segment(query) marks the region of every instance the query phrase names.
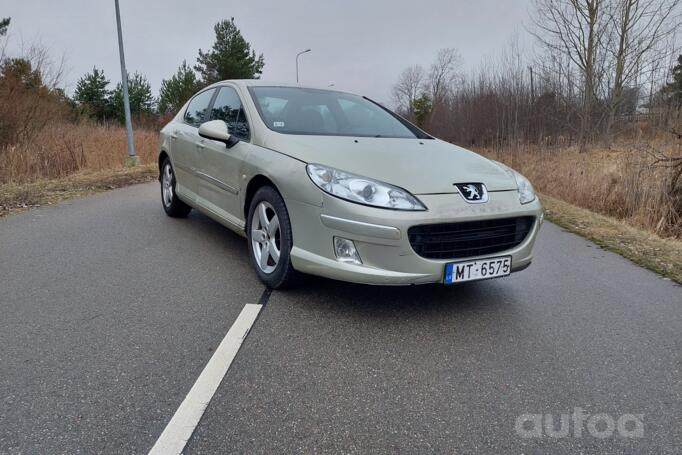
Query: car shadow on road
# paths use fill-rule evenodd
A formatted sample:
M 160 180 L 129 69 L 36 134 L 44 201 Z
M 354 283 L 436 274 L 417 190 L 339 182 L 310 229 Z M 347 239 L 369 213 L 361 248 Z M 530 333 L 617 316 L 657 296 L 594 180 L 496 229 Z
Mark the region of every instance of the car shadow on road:
M 274 292 L 275 300 L 285 300 L 296 305 L 311 305 L 331 311 L 350 314 L 360 314 L 364 317 L 387 317 L 398 314 L 407 314 L 420 315 L 452 313 L 488 313 L 506 309 L 506 314 L 520 297 L 517 286 L 508 286 L 517 274 L 512 277 L 446 286 L 440 283 L 408 286 L 377 286 L 343 282 L 315 276 L 302 274 L 296 285 L 290 289 Z M 221 251 L 230 254 L 231 262 L 243 264 L 244 269 L 251 268 L 246 240 L 242 237 L 199 212 L 193 211 L 188 220 L 193 225 L 190 229 L 195 235 L 199 234 L 205 243 L 213 244 L 212 251 Z
M 298 305 L 323 305 L 334 311 L 361 314 L 365 317 L 389 317 L 393 315 L 422 316 L 433 314 L 495 313 L 501 310 L 505 313 L 509 313 L 517 299 L 521 298 L 514 289 L 504 285 L 507 279 L 481 281 L 448 286 L 440 284 L 432 284 L 408 286 L 374 286 L 343 282 L 306 275 L 301 280 L 296 288 L 284 291 L 276 291 L 285 299 Z
M 213 243 L 213 246 L 222 250 L 227 250 L 236 259 L 244 261 L 245 266 L 250 266 L 246 239 L 233 231 L 194 209 L 190 214 L 187 219 L 181 221 L 187 224 L 186 228 L 192 231 L 194 235 L 206 242 Z

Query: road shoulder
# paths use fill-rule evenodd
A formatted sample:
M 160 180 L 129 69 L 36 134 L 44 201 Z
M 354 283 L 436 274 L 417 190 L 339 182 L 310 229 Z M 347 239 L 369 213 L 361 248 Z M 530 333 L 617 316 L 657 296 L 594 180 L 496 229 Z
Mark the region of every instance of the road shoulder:
M 14 184 L 10 183 L 0 184 L 0 217 L 24 211 L 46 205 L 52 205 L 61 201 L 89 195 L 134 184 L 150 182 L 157 178 L 158 172 L 156 164 L 147 164 L 133 167 L 125 167 L 95 172 L 79 173 L 65 178 L 50 180 L 40 180 L 35 182 L 22 184 Z
M 569 231 L 587 238 L 603 248 L 618 254 L 641 266 L 660 274 L 682 285 L 682 241 L 668 238 L 662 238 L 656 235 L 628 225 L 614 218 L 595 213 L 560 200 L 543 194 L 541 200 L 546 210 L 546 218 Z

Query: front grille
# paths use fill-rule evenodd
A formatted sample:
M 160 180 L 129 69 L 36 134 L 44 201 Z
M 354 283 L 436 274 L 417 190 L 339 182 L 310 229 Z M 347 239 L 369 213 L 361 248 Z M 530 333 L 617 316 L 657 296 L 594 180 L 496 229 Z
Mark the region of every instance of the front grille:
M 492 254 L 508 250 L 522 243 L 532 228 L 535 218 L 531 216 L 452 223 L 413 226 L 408 229 L 408 236 L 411 246 L 417 254 L 423 257 L 433 259 L 451 259 L 471 257 Z

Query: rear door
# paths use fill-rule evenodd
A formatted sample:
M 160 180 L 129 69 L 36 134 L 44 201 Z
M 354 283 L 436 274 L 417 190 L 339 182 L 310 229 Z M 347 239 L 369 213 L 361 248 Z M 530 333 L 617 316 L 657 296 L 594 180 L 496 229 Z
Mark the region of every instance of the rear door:
M 198 163 L 197 170 L 202 180 L 199 191 L 200 196 L 223 211 L 240 220 L 243 218 L 238 195 L 241 188 L 240 178 L 243 160 L 253 147 L 250 142 L 251 138 L 250 124 L 240 98 L 235 88 L 228 86 L 222 86 L 215 97 L 209 112 L 207 119 L 214 120 L 222 120 L 227 124 L 229 132 L 241 141 L 229 148 L 221 142 L 201 138 L 198 147 Z
M 197 146 L 201 138 L 198 134 L 198 128 L 207 118 L 209 105 L 216 92 L 215 88 L 198 93 L 189 103 L 181 121 L 176 123 L 171 131 L 172 151 L 173 164 L 179 193 L 195 200 L 199 192 L 200 182 L 196 172 L 198 159 L 197 152 Z

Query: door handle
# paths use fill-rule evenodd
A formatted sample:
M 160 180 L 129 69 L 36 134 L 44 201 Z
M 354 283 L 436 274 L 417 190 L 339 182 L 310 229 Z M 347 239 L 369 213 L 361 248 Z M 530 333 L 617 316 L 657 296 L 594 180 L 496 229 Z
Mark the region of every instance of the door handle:
M 176 138 L 177 140 L 178 134 L 178 130 L 174 130 L 170 135 L 171 139 L 175 140 Z
M 197 142 L 196 144 L 195 142 L 196 147 L 200 149 L 204 149 L 205 147 L 205 145 L 201 142 Z

